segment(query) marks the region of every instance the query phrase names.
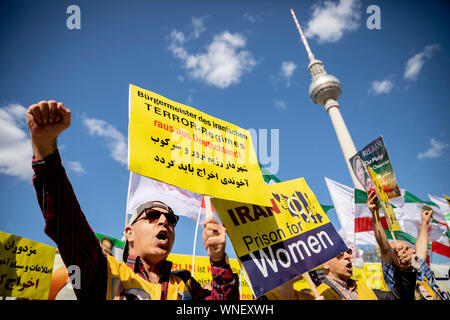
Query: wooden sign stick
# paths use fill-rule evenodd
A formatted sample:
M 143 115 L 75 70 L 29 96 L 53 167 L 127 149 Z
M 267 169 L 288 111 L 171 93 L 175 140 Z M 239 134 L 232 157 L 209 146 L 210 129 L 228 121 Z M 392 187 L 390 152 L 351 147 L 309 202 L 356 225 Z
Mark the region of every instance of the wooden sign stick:
M 310 277 L 309 272 L 305 272 L 307 273 L 304 273 L 304 276 L 312 290 L 315 298 L 317 299 L 320 296 L 314 283 Z
M 205 205 L 206 213 L 206 217 L 205 217 L 206 219 L 212 216 L 211 201 L 211 197 L 207 195 L 204 195 Z

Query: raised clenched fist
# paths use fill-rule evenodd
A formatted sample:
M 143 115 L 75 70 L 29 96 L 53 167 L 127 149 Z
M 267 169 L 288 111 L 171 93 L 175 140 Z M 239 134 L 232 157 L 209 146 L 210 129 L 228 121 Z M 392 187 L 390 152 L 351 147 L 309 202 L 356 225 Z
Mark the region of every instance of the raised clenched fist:
M 27 113 L 27 124 L 29 128 L 35 158 L 42 159 L 56 150 L 56 139 L 58 135 L 70 126 L 71 118 L 71 113 L 69 109 L 65 107 L 63 103 L 58 103 L 52 99 L 48 101 L 42 101 L 29 107 Z

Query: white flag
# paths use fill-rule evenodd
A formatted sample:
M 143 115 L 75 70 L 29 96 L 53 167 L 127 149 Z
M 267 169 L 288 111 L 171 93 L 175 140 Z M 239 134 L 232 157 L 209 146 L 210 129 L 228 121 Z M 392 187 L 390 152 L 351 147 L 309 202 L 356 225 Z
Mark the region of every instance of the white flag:
M 440 212 L 435 212 L 435 210 L 433 210 L 433 218 L 440 223 L 446 223 L 449 228 L 450 226 L 450 206 L 447 201 L 446 199 L 435 196 L 428 194 L 429 199 L 436 204 L 440 208 Z
M 325 176 L 326 183 L 331 197 L 340 223 L 344 233 L 343 237 L 345 241 L 359 245 L 377 245 L 375 238 L 374 233 L 372 228 L 368 228 L 367 231 L 363 231 L 357 230 L 355 235 L 355 213 L 357 212 L 361 218 L 371 219 L 371 214 L 366 205 L 366 210 L 359 210 L 364 208 L 363 207 L 355 208 L 355 193 L 354 189 L 326 177 Z M 356 220 L 357 223 L 360 220 Z
M 327 178 L 325 178 L 334 206 L 344 233 L 345 240 L 357 244 L 355 245 L 368 244 L 377 245 L 373 230 L 372 219 L 372 215 L 366 204 L 367 200 L 367 195 L 363 190 L 354 189 Z M 396 198 L 390 199 L 402 230 L 394 233 L 398 240 L 404 240 L 414 244 L 419 233 L 421 224 L 421 207 L 426 204 L 432 206 L 435 217 L 439 218 L 442 214 L 442 210 L 435 205 L 423 201 L 407 191 L 401 188 L 401 196 Z M 445 256 L 450 257 L 450 245 L 447 231 L 447 227 L 436 219 L 439 223 L 431 223 L 429 230 L 429 241 L 433 243 L 432 251 Z M 383 225 L 384 229 L 388 229 L 386 220 L 384 216 L 380 213 L 380 220 Z M 387 232 L 388 240 L 392 236 Z
M 148 201 L 160 201 L 171 207 L 175 214 L 181 216 L 185 216 L 196 222 L 200 212 L 202 214 L 198 225 L 203 226 L 204 216 L 202 208 L 202 201 L 203 195 L 186 190 L 157 180 L 146 177 L 130 171 L 130 175 L 127 204 L 127 214 L 131 214 L 142 204 Z

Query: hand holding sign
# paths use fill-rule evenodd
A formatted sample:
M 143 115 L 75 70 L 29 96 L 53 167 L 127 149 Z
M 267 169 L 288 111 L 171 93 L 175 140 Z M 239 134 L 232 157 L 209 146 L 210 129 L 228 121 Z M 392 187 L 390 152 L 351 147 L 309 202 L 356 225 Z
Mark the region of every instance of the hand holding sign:
M 208 254 L 212 261 L 216 262 L 220 261 L 224 258 L 225 254 L 226 235 L 226 231 L 225 227 L 220 224 L 214 217 L 211 216 L 205 220 L 203 234 L 203 242 Z
M 368 194 L 368 198 L 367 205 L 370 211 L 373 212 L 375 211 L 378 212 L 379 208 L 378 200 L 377 195 L 375 190 L 369 190 Z

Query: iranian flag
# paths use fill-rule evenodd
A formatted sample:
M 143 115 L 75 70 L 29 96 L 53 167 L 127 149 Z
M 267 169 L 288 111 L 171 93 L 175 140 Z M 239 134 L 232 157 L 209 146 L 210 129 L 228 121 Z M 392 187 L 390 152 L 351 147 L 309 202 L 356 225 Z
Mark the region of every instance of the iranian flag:
M 397 218 L 401 227 L 402 231 L 394 231 L 395 239 L 406 241 L 414 245 L 418 236 L 421 224 L 421 209 L 423 205 L 427 205 L 433 208 L 433 221 L 429 227 L 429 237 L 432 252 L 445 256 L 450 258 L 450 248 L 448 227 L 443 218 L 445 216 L 441 208 L 431 201 L 423 201 L 406 190 L 400 189 L 401 196 L 390 200 Z M 367 208 L 367 195 L 364 191 L 352 188 L 327 178 L 325 178 L 328 189 L 336 210 L 337 215 L 342 228 L 342 234 L 345 240 L 360 245 L 377 245 L 373 231 L 371 211 Z M 386 218 L 380 213 L 380 220 L 386 232 L 388 239 L 392 239 L 391 233 L 388 229 Z
M 446 199 L 435 196 L 429 194 L 428 196 L 430 200 L 438 206 L 441 210 L 443 214 L 443 217 L 440 216 L 439 219 L 446 222 L 447 226 L 450 227 L 450 205 L 448 201 Z

